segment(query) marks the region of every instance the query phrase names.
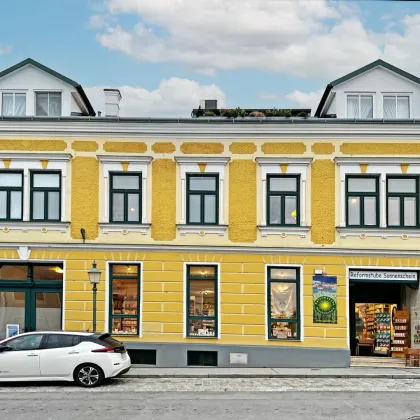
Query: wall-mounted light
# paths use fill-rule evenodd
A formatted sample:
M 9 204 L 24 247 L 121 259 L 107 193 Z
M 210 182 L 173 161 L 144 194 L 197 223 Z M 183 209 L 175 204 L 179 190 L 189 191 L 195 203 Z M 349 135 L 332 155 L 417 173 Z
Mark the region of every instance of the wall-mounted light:
M 321 269 L 315 269 L 314 272 L 315 275 L 321 275 L 323 274 L 323 270 Z

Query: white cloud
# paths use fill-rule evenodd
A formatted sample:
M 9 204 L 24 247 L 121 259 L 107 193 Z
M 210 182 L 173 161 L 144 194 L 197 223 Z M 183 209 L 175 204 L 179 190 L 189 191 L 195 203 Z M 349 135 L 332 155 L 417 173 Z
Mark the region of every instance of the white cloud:
M 193 108 L 198 108 L 200 99 L 217 99 L 220 107 L 226 107 L 226 101 L 225 95 L 221 89 L 215 85 L 201 85 L 197 82 L 192 80 L 172 77 L 174 78 L 162 80 L 158 88 L 150 91 L 140 87 L 125 86 L 119 87 L 122 97 L 120 105 L 120 116 L 127 117 L 189 117 Z M 96 111 L 102 111 L 102 115 L 105 115 L 105 98 L 103 90 L 105 86 L 101 87 L 91 87 L 85 89 L 87 95 Z
M 9 44 L 0 43 L 0 55 L 5 55 L 11 52 L 12 48 Z
M 120 51 L 140 61 L 155 63 L 167 62 L 184 64 L 197 71 L 211 74 L 224 69 L 256 69 L 311 78 L 334 79 L 379 58 L 383 58 L 412 71 L 420 69 L 420 57 L 417 53 L 418 36 L 420 31 L 418 16 L 408 16 L 398 22 L 403 29 L 402 34 L 392 30 L 392 24 L 382 32 L 376 32 L 366 27 L 369 21 L 358 6 L 340 2 L 301 0 L 138 0 L 104 0 L 104 24 L 97 31 L 97 40 L 104 47 L 114 51 Z M 138 23 L 132 27 L 123 25 L 122 15 L 137 15 Z M 93 23 L 103 24 L 96 16 Z
M 305 108 L 311 108 L 311 115 L 314 114 L 319 103 L 322 95 L 325 89 L 321 89 L 314 92 L 306 93 L 296 90 L 290 93 L 285 96 L 287 99 L 291 100 L 296 103 L 298 107 Z

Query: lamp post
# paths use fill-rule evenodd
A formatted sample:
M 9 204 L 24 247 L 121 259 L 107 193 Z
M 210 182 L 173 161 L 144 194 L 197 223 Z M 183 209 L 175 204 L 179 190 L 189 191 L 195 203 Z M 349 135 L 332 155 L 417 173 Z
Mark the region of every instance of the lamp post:
M 96 333 L 96 315 L 97 309 L 96 311 L 97 289 L 97 284 L 99 284 L 101 276 L 101 271 L 97 268 L 96 261 L 94 261 L 92 265 L 92 267 L 88 272 L 89 280 L 92 285 L 93 297 L 93 332 Z

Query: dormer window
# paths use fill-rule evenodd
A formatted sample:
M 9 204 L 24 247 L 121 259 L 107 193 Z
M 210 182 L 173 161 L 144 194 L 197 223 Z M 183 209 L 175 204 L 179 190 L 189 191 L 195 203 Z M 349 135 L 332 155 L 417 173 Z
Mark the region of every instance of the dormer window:
M 373 95 L 369 95 L 349 94 L 347 97 L 347 118 L 360 119 L 366 119 L 373 118 Z
M 26 116 L 26 93 L 2 93 L 2 116 Z
M 58 117 L 62 115 L 62 96 L 61 92 L 37 92 L 36 95 L 36 116 L 41 116 Z
M 410 101 L 409 96 L 405 95 L 384 95 L 383 100 L 383 115 L 384 119 L 410 119 Z

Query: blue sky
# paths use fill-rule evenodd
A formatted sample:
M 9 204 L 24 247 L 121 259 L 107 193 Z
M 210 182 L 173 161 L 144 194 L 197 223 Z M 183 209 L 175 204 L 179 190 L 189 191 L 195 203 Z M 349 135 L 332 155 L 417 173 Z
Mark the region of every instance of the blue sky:
M 203 96 L 216 96 L 226 105 L 257 108 L 313 106 L 326 83 L 379 57 L 420 76 L 420 61 L 417 42 L 420 35 L 420 4 L 416 2 L 356 1 L 330 2 L 326 0 L 293 1 L 281 0 L 230 0 L 229 5 L 219 0 L 97 0 L 20 0 L 3 2 L 0 40 L 0 68 L 6 68 L 26 58 L 31 57 L 81 83 L 89 91 L 96 106 L 101 107 L 101 90 L 103 86 L 123 87 L 124 109 L 127 115 L 184 115 Z

